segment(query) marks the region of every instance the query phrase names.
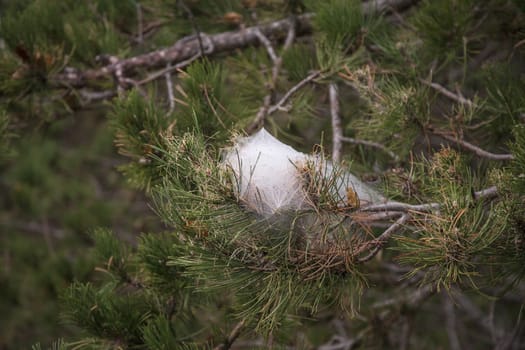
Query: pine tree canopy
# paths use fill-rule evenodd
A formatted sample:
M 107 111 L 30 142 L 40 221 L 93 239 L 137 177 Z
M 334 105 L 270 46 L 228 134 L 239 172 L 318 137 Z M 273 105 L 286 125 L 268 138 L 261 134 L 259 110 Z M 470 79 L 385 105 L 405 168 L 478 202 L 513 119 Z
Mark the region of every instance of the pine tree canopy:
M 98 0 L 92 1 L 0 0 L 0 191 L 4 237 L 0 238 L 5 265 L 0 271 L 0 308 L 6 316 L 0 316 L 0 350 L 32 345 L 34 349 L 454 349 L 522 349 L 525 342 L 524 310 L 525 292 L 525 6 L 523 0 Z

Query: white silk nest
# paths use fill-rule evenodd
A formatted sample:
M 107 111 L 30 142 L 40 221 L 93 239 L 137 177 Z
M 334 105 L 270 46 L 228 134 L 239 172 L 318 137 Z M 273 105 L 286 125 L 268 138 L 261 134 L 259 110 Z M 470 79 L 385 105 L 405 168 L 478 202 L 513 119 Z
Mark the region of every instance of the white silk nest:
M 304 169 L 308 166 L 318 172 L 318 176 L 330 179 L 329 183 L 331 187 L 328 192 L 340 206 L 345 206 L 349 202 L 348 193 L 355 195 L 361 204 L 385 203 L 385 198 L 376 191 L 365 184 L 349 172 L 336 170 L 332 163 L 319 156 L 304 154 L 281 142 L 263 128 L 252 136 L 239 138 L 233 147 L 225 151 L 222 163 L 231 169 L 237 196 L 249 209 L 258 213 L 265 217 L 270 217 L 278 212 L 303 210 L 314 207 L 307 193 L 308 184 L 305 183 Z

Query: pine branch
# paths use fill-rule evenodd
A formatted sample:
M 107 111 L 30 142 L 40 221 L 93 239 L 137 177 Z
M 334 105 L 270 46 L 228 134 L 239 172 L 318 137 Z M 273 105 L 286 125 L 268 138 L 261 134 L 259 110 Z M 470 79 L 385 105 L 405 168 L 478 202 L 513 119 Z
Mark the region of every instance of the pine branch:
M 382 204 L 375 204 L 362 207 L 356 212 L 366 213 L 362 221 L 378 227 L 377 223 L 383 223 L 394 218 L 398 218 L 396 222 L 388 226 L 386 230 L 378 237 L 365 243 L 362 247 L 357 250 L 356 256 L 360 255 L 366 250 L 370 250 L 366 256 L 358 259 L 358 262 L 363 263 L 372 259 L 382 248 L 394 234 L 413 218 L 414 215 L 434 212 L 435 211 L 439 212 L 441 205 L 438 203 L 431 203 L 415 205 L 397 202 L 389 202 Z M 473 192 L 473 199 L 477 201 L 497 196 L 497 188 L 494 186 L 479 191 Z
M 83 87 L 92 82 L 110 77 L 119 77 L 128 76 L 138 68 L 146 68 L 165 67 L 168 63 L 175 64 L 185 61 L 194 57 L 216 54 L 259 44 L 260 39 L 257 33 L 261 33 L 265 36 L 280 40 L 285 39 L 292 26 L 297 37 L 311 33 L 312 29 L 311 19 L 314 15 L 309 13 L 297 16 L 293 22 L 288 18 L 235 31 L 226 32 L 210 35 L 199 33 L 181 39 L 169 47 L 157 50 L 144 54 L 124 59 L 114 58 L 102 67 L 84 70 L 71 67 L 67 67 L 60 73 L 49 78 L 51 82 L 60 87 Z M 419 2 L 419 0 L 377 0 L 363 3 L 363 12 L 368 15 L 374 13 L 387 11 L 391 9 L 402 10 Z
M 137 68 L 151 68 L 164 66 L 168 63 L 174 64 L 188 60 L 196 56 L 216 54 L 258 44 L 260 40 L 256 33 L 260 32 L 266 36 L 278 39 L 284 39 L 291 26 L 296 25 L 295 32 L 300 36 L 311 32 L 311 21 L 312 14 L 306 14 L 297 17 L 296 21 L 292 22 L 288 19 L 281 20 L 247 28 L 242 30 L 226 32 L 212 35 L 201 33 L 183 38 L 170 47 L 154 51 L 141 55 L 124 59 L 113 60 L 101 68 L 82 70 L 69 67 L 52 79 L 58 84 L 67 86 L 78 87 L 86 86 L 89 82 L 124 73 L 128 74 Z M 201 41 L 203 46 L 203 51 L 199 50 Z

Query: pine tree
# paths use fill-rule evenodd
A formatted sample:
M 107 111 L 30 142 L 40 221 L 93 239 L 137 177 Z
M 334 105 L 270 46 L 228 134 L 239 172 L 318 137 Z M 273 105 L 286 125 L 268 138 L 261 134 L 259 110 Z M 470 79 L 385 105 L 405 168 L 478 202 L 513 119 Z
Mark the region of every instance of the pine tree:
M 0 57 L 0 149 L 7 155 L 13 135 L 26 133 L 22 122 L 51 125 L 68 115 L 95 105 L 106 113 L 119 152 L 129 160 L 119 168 L 131 186 L 144 192 L 164 228 L 161 232 L 140 232 L 136 244 L 123 241 L 109 229 L 95 227 L 92 235 L 98 264 L 93 280 L 73 282 L 61 295 L 64 319 L 82 329 L 86 337 L 55 342 L 53 348 L 225 349 L 234 348 L 362 349 L 371 348 L 487 348 L 518 349 L 525 336 L 522 320 L 525 255 L 525 50 L 525 10 L 521 0 L 323 1 L 129 1 L 101 0 L 93 2 L 34 0 L 8 3 L 0 25 L 5 46 Z M 256 174 L 263 161 L 260 151 L 252 152 L 251 163 L 239 151 L 263 129 L 287 146 L 274 146 L 298 157 L 280 166 L 267 154 L 268 173 Z M 293 188 L 283 199 L 279 189 L 248 182 L 283 177 L 283 166 L 292 174 Z

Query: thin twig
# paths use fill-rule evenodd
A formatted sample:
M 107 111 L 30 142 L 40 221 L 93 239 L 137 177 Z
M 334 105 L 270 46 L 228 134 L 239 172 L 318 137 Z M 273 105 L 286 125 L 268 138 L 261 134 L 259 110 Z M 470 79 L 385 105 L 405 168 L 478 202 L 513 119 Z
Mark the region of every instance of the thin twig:
M 329 96 L 331 117 L 332 127 L 332 159 L 334 163 L 339 163 L 341 159 L 342 145 L 342 139 L 343 135 L 341 122 L 339 101 L 338 90 L 336 83 L 332 82 L 329 85 Z
M 486 151 L 464 140 L 461 140 L 456 137 L 451 136 L 443 132 L 439 131 L 433 131 L 434 134 L 439 136 L 448 141 L 454 143 L 464 149 L 470 151 L 479 156 L 485 158 L 493 160 L 501 160 L 499 161 L 508 160 L 513 160 L 514 156 L 511 154 L 497 154 Z
M 461 350 L 461 346 L 459 340 L 458 333 L 457 335 L 456 312 L 453 303 L 449 295 L 444 292 L 441 294 L 446 321 L 446 329 L 449 341 L 450 349 L 453 350 Z
M 207 49 L 203 41 L 204 35 L 193 35 L 190 40 L 184 38 L 176 42 L 171 46 L 139 55 L 108 63 L 101 67 L 84 70 L 72 67 L 66 67 L 60 72 L 49 79 L 50 85 L 54 87 L 85 87 L 89 81 L 102 79 L 112 76 L 118 68 L 124 73 L 138 72 L 137 68 L 165 67 L 168 62 L 175 64 L 189 59 L 198 53 L 208 55 L 243 48 L 260 42 L 255 33 L 257 29 L 267 36 L 284 39 L 283 34 L 289 30 L 293 25 L 296 36 L 312 33 L 312 26 L 311 19 L 315 16 L 311 13 L 306 13 L 295 17 L 293 21 L 288 18 L 238 30 L 209 35 L 208 40 L 212 49 Z M 363 13 L 369 15 L 390 8 L 400 10 L 415 4 L 419 0 L 376 0 L 363 3 Z
M 407 350 L 409 347 L 409 343 L 412 327 L 411 328 L 411 323 L 409 318 L 406 314 L 403 318 L 402 316 L 400 322 L 402 323 L 401 328 L 399 344 L 399 350 Z
M 259 28 L 255 28 L 255 34 L 259 40 L 265 47 L 269 56 L 274 64 L 275 64 L 278 58 L 272 45 L 269 39 L 263 34 Z
M 289 49 L 295 40 L 296 36 L 297 18 L 293 16 L 289 19 L 290 22 L 290 26 L 288 31 L 287 36 L 283 45 L 283 52 Z
M 398 161 L 400 157 L 393 152 L 389 150 L 383 145 L 382 144 L 371 141 L 347 137 L 343 137 L 340 139 L 344 142 L 372 147 L 379 149 L 386 153 L 392 158 L 396 161 Z
M 230 349 L 232 345 L 239 336 L 245 324 L 245 320 L 244 319 L 240 321 L 239 321 L 229 335 L 224 341 L 223 343 L 215 347 L 214 350 L 226 350 Z
M 179 5 L 186 13 L 196 35 L 198 41 L 199 49 L 200 54 L 203 56 L 205 52 L 204 47 L 202 42 L 201 33 L 199 28 L 196 22 L 193 14 L 191 10 L 186 4 L 183 0 L 178 0 Z
M 435 288 L 431 285 L 426 285 L 422 287 L 418 287 L 410 293 L 404 295 L 398 296 L 388 299 L 379 301 L 373 304 L 372 308 L 376 309 L 380 309 L 392 306 L 396 306 L 398 307 L 403 304 L 407 304 L 412 306 L 417 305 L 422 301 L 435 293 Z
M 363 263 L 368 261 L 372 259 L 386 243 L 394 233 L 398 231 L 407 222 L 410 217 L 410 214 L 403 214 L 401 217 L 378 237 L 369 242 L 368 242 L 367 246 L 373 246 L 370 252 L 364 257 L 358 259 L 358 262 Z
M 270 41 L 259 28 L 255 28 L 255 34 L 261 43 L 265 46 L 270 57 L 273 63 L 271 79 L 268 85 L 269 87 L 269 93 L 264 97 L 263 104 L 260 108 L 254 120 L 246 129 L 247 133 L 251 134 L 264 124 L 264 121 L 269 114 L 270 107 L 274 96 L 278 78 L 283 62 L 282 56 L 277 56 Z M 286 51 L 291 45 L 295 37 L 295 27 L 296 23 L 289 19 L 291 23 L 289 28 L 287 37 L 282 52 Z
M 514 349 L 513 345 L 519 345 L 520 343 L 519 338 L 521 333 L 523 335 L 523 325 L 522 321 L 523 305 L 522 305 L 518 315 L 517 320 L 514 327 L 508 334 L 504 335 L 501 339 L 496 345 L 495 350 L 503 350 Z
M 468 318 L 475 322 L 489 334 L 494 333 L 496 339 L 500 339 L 504 333 L 503 329 L 491 324 L 490 320 L 471 299 L 466 296 L 458 289 L 454 287 L 454 299 L 459 309 L 463 310 L 462 314 L 466 314 Z
M 361 223 L 365 223 L 368 225 L 373 225 L 374 220 L 375 221 L 383 221 L 390 220 L 396 218 L 398 218 L 404 214 L 404 212 L 400 211 L 386 211 L 382 212 L 376 212 L 369 214 L 367 212 L 367 215 L 363 217 L 359 217 L 359 222 Z M 386 227 L 389 227 L 388 223 Z
M 164 74 L 170 73 L 176 70 L 178 70 L 190 64 L 202 56 L 199 52 L 197 54 L 187 60 L 180 62 L 174 66 L 168 65 L 168 67 L 153 73 L 149 75 L 145 78 L 144 79 L 137 82 L 138 85 L 143 85 L 147 83 L 162 77 L 166 75 Z
M 263 101 L 263 105 L 260 107 L 258 112 L 252 123 L 246 130 L 249 134 L 253 133 L 258 127 L 262 125 L 265 119 L 268 114 L 271 102 L 271 95 L 266 95 Z
M 304 86 L 319 76 L 322 73 L 319 71 L 315 71 L 311 73 L 305 78 L 295 85 L 289 90 L 287 92 L 275 105 L 271 106 L 268 110 L 268 114 L 272 114 L 279 110 L 283 108 L 283 106 L 291 96 L 292 96 Z
M 476 107 L 477 105 L 470 100 L 465 98 L 462 96 L 458 94 L 456 94 L 437 83 L 431 82 L 428 81 L 423 79 L 419 79 L 420 82 L 430 87 L 431 87 L 445 96 L 461 104 L 465 105 L 469 107 Z
M 168 113 L 174 112 L 173 111 L 175 107 L 175 99 L 174 94 L 173 83 L 171 77 L 171 73 L 166 71 L 165 76 L 166 83 L 167 89 L 169 108 Z M 171 68 L 169 63 L 167 68 Z
M 398 202 L 389 202 L 381 204 L 373 204 L 361 207 L 359 210 L 361 212 L 385 212 L 390 217 L 397 214 L 395 213 L 416 212 L 429 212 L 436 211 L 440 209 L 440 203 L 410 204 Z M 491 187 L 474 192 L 474 199 L 479 200 L 493 197 L 497 195 L 498 190 L 496 186 Z
M 94 91 L 90 91 L 85 89 L 80 89 L 82 90 L 78 90 L 78 93 L 82 99 L 84 99 L 83 103 L 87 103 L 88 104 L 95 101 L 103 100 L 111 98 L 115 96 L 116 92 L 113 90 Z
M 357 346 L 361 341 L 362 335 L 361 337 L 351 338 L 335 337 L 331 339 L 330 340 L 328 344 L 324 344 L 318 347 L 317 350 L 350 350 Z

